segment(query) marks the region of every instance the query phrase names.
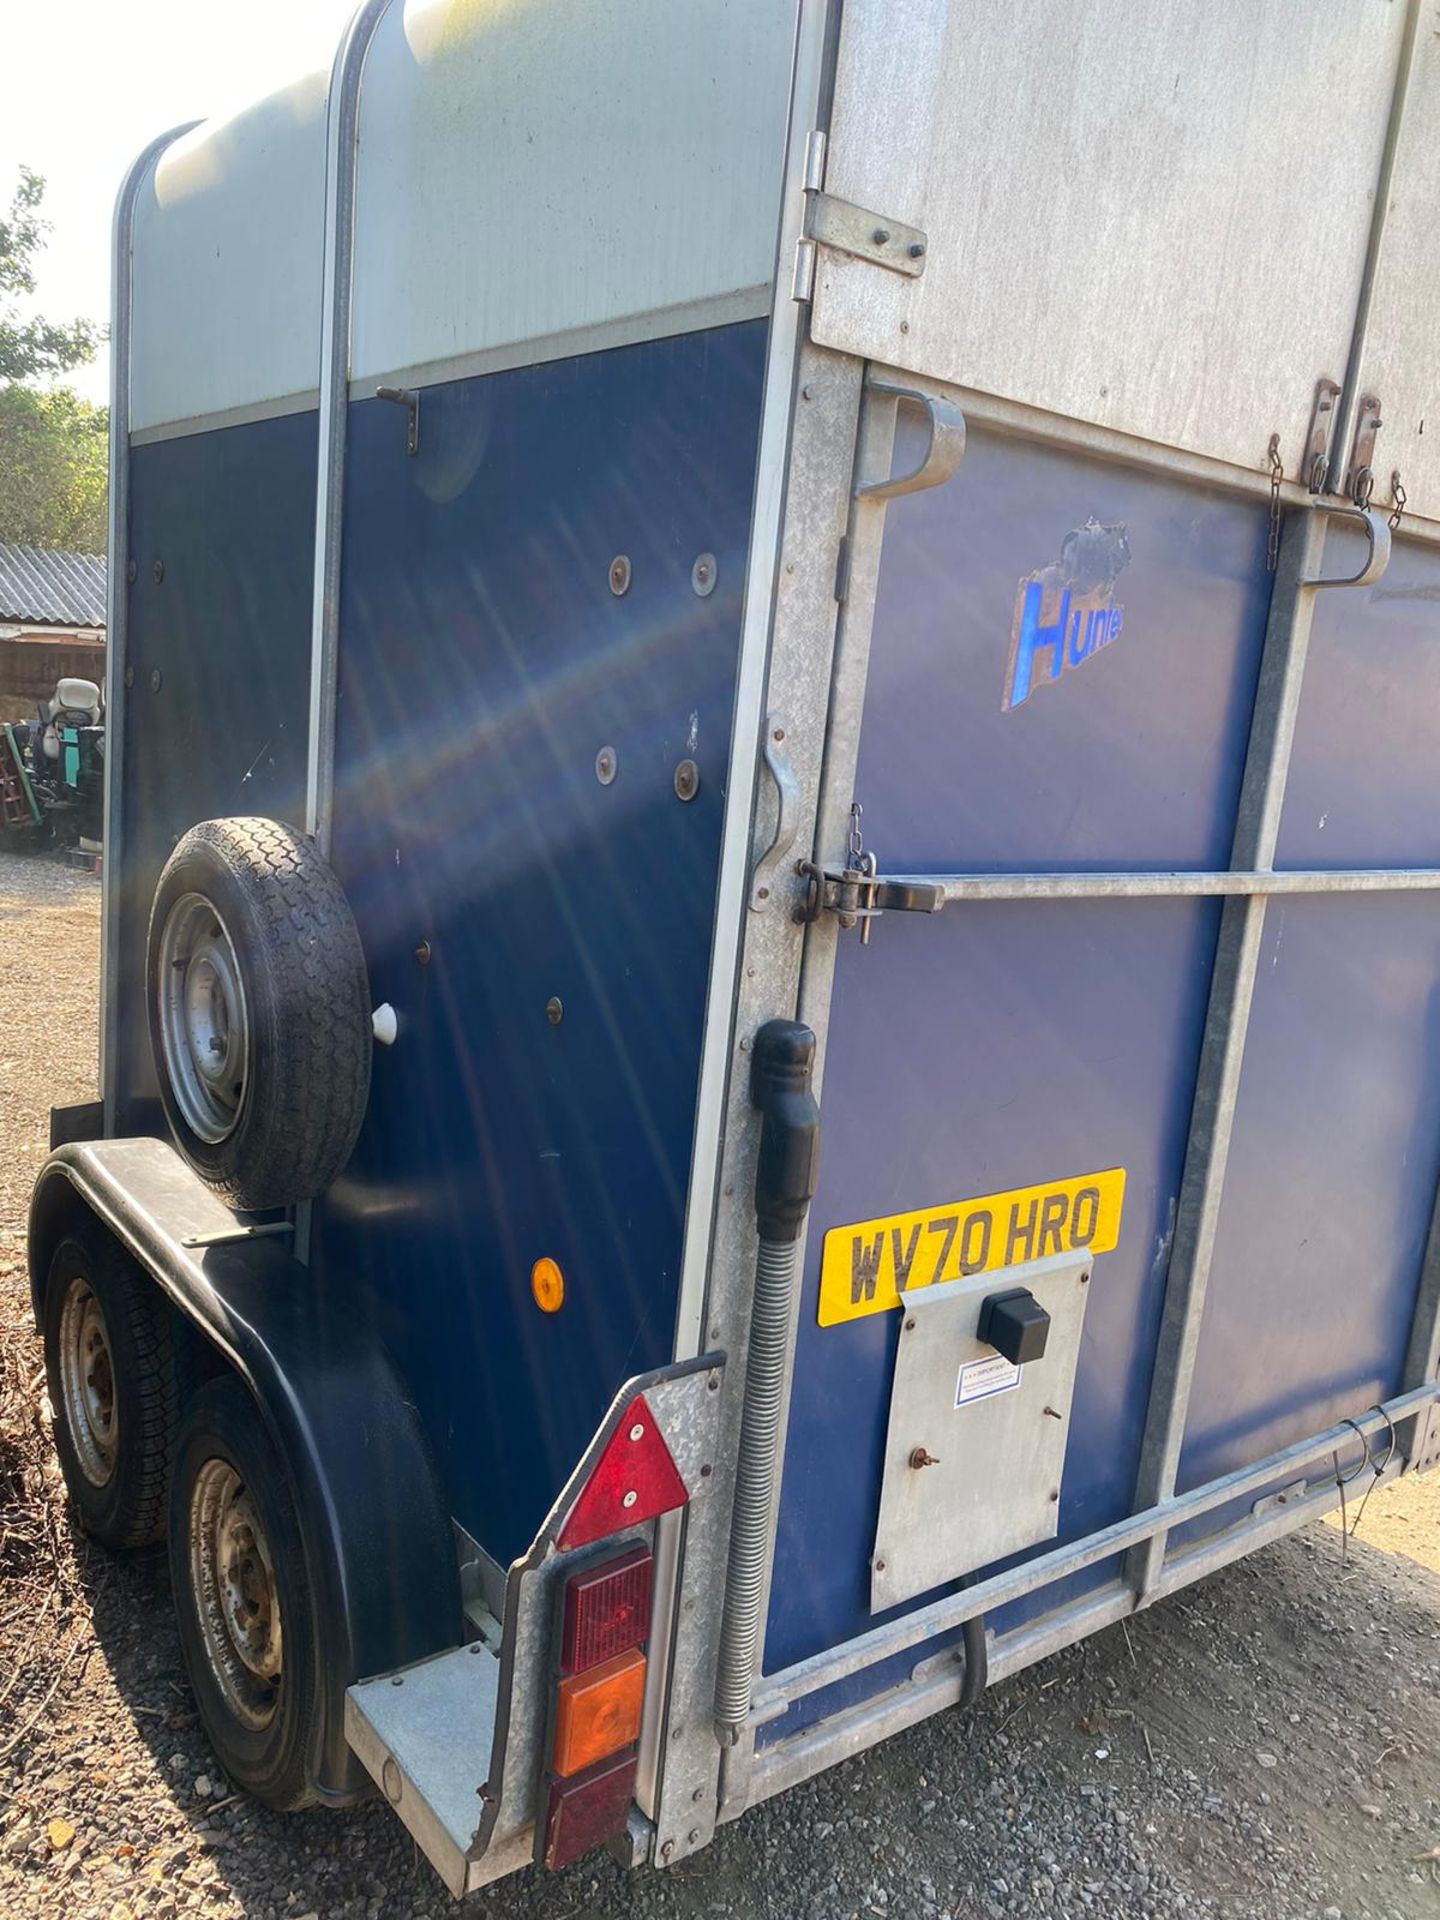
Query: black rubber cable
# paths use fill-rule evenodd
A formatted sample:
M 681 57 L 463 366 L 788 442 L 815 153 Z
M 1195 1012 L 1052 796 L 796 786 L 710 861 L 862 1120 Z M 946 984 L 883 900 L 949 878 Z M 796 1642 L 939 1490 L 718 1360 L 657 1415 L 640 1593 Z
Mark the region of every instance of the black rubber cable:
M 976 1704 L 988 1685 L 988 1648 L 983 1614 L 977 1614 L 963 1623 L 962 1634 L 964 1653 L 964 1676 L 958 1702 L 961 1709 L 968 1709 Z M 973 1577 L 965 1581 L 965 1586 L 974 1584 Z

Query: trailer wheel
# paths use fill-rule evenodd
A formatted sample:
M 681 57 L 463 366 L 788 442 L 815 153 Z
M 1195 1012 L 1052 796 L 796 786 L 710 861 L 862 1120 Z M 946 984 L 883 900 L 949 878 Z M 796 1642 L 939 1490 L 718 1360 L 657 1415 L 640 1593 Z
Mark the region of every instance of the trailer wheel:
M 180 839 L 161 876 L 150 916 L 147 981 L 152 1044 L 163 1107 L 179 1147 L 199 1175 L 233 1208 L 259 1211 L 313 1199 L 334 1179 L 352 1152 L 368 1099 L 371 1051 L 368 978 L 358 932 L 340 883 L 311 840 L 285 824 L 258 817 L 203 822 Z
M 62 1238 L 51 1259 L 43 1303 L 43 1333 L 47 1381 L 56 1449 L 72 1504 L 83 1530 L 109 1549 L 126 1550 L 152 1544 L 164 1535 L 167 1490 L 182 1399 L 182 1345 L 173 1314 L 152 1281 L 98 1222 Z
M 235 1377 L 211 1380 L 198 1394 L 181 1428 L 170 1503 L 169 1558 L 182 1650 L 204 1728 L 226 1773 L 235 1784 L 278 1811 L 313 1805 L 312 1762 L 321 1734 L 314 1610 L 296 1513 L 282 1461 L 249 1394 Z

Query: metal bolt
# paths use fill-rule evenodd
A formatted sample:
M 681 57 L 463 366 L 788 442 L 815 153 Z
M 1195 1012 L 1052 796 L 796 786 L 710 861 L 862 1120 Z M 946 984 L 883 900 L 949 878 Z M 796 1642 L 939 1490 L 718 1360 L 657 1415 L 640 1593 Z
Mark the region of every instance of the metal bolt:
M 618 769 L 618 758 L 614 746 L 602 746 L 596 756 L 595 765 L 595 774 L 598 782 L 603 786 L 607 786 L 614 782 Z
M 391 1679 L 392 1686 L 398 1687 L 403 1685 L 403 1676 L 399 1675 L 394 1675 Z
M 926 248 L 924 244 L 920 242 L 915 242 L 910 244 L 908 251 L 909 257 L 916 259 L 922 258 L 925 254 Z
M 628 1510 L 634 1507 L 638 1499 L 638 1493 L 634 1490 L 629 1490 L 622 1496 L 622 1507 Z
M 149 680 L 150 688 L 153 693 L 158 693 L 161 689 L 163 682 L 163 676 L 160 669 L 152 669 Z
M 913 1316 L 906 1318 L 903 1328 L 907 1331 L 915 1330 L 916 1322 Z
M 128 689 L 133 688 L 135 680 L 135 672 L 133 664 L 127 664 L 124 670 L 123 679 L 124 686 Z
M 707 597 L 713 592 L 718 576 L 717 564 L 714 554 L 709 552 L 702 552 L 695 560 L 692 567 L 691 580 L 693 590 L 698 597 Z
M 931 1455 L 924 1446 L 920 1445 L 914 1448 L 909 1455 L 909 1464 L 912 1469 L 919 1470 L 939 1463 L 938 1457 Z
M 720 1383 L 718 1375 L 712 1373 L 707 1380 L 707 1390 L 711 1392 L 717 1391 Z
M 1049 1495 L 1049 1499 L 1051 1503 L 1058 1503 L 1060 1497 L 1060 1493 L 1058 1489 L 1052 1489 Z
M 673 1853 L 674 1849 L 674 1841 L 667 1841 L 660 1847 L 660 1852 L 662 1859 L 669 1859 Z
M 882 1572 L 886 1570 L 886 1562 L 882 1559 L 877 1559 L 874 1563 L 876 1572 Z
M 704 1788 L 698 1787 L 693 1790 L 691 1795 L 692 1803 L 699 1803 L 703 1800 L 704 1794 Z
M 632 1442 L 638 1442 L 644 1435 L 645 1429 L 643 1423 L 638 1422 L 631 1427 L 629 1433 L 629 1437 Z
M 428 966 L 432 958 L 432 949 L 429 941 L 421 941 L 413 950 L 415 959 L 422 966 Z
M 685 802 L 692 801 L 698 791 L 700 779 L 698 766 L 694 760 L 687 759 L 680 762 L 675 770 L 674 787 L 678 798 Z
M 707 1478 L 712 1475 L 713 1469 L 711 1464 L 705 1462 L 700 1469 L 700 1474 L 701 1478 Z
M 623 596 L 628 590 L 631 583 L 632 573 L 631 565 L 628 555 L 618 554 L 612 560 L 609 567 L 609 582 L 611 593 L 618 597 Z
M 564 1010 L 562 1001 L 557 997 L 553 996 L 547 1000 L 545 1010 L 546 1018 L 552 1026 L 559 1026 L 564 1019 Z
M 1063 1416 L 1058 1410 L 1047 1404 L 1043 1409 L 1043 1415 L 1058 1420 L 1062 1420 Z
M 872 239 L 877 246 L 882 246 L 888 243 L 890 239 L 890 231 L 878 226 L 873 232 Z
M 692 1845 L 698 1845 L 701 1836 L 699 1828 L 692 1828 L 687 1835 L 688 1843 Z
M 164 564 L 162 560 L 157 558 L 153 564 L 152 573 L 155 583 L 158 584 L 163 581 L 165 572 Z

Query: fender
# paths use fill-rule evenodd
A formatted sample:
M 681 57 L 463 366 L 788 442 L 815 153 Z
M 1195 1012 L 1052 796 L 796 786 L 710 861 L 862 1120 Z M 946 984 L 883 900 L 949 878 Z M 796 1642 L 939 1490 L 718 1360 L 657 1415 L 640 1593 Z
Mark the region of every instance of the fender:
M 100 1219 L 153 1277 L 177 1309 L 247 1384 L 289 1470 L 316 1609 L 325 1732 L 312 1762 L 315 1790 L 330 1804 L 346 1804 L 369 1791 L 369 1780 L 344 1738 L 344 1691 L 354 1682 L 455 1646 L 463 1637 L 462 1601 L 448 1512 L 418 1414 L 357 1295 L 319 1286 L 272 1224 L 255 1224 L 226 1210 L 167 1141 L 146 1138 L 63 1145 L 43 1165 L 31 1198 L 28 1238 L 32 1295 L 37 1311 L 53 1248 L 82 1206 Z

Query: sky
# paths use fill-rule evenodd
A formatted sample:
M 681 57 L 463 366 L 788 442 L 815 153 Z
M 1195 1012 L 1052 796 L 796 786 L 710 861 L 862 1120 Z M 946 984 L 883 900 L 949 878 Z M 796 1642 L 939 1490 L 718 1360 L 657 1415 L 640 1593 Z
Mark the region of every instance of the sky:
M 180 122 L 225 115 L 300 73 L 328 65 L 357 0 L 0 0 L 0 72 L 5 76 L 5 105 L 0 117 L 0 204 L 8 205 L 21 163 L 44 175 L 47 185 L 43 211 L 54 227 L 37 269 L 36 309 L 54 320 L 109 318 L 111 213 L 121 180 L 133 157 L 157 134 Z M 108 397 L 108 355 L 103 349 L 95 364 L 70 376 L 70 383 L 94 401 Z

